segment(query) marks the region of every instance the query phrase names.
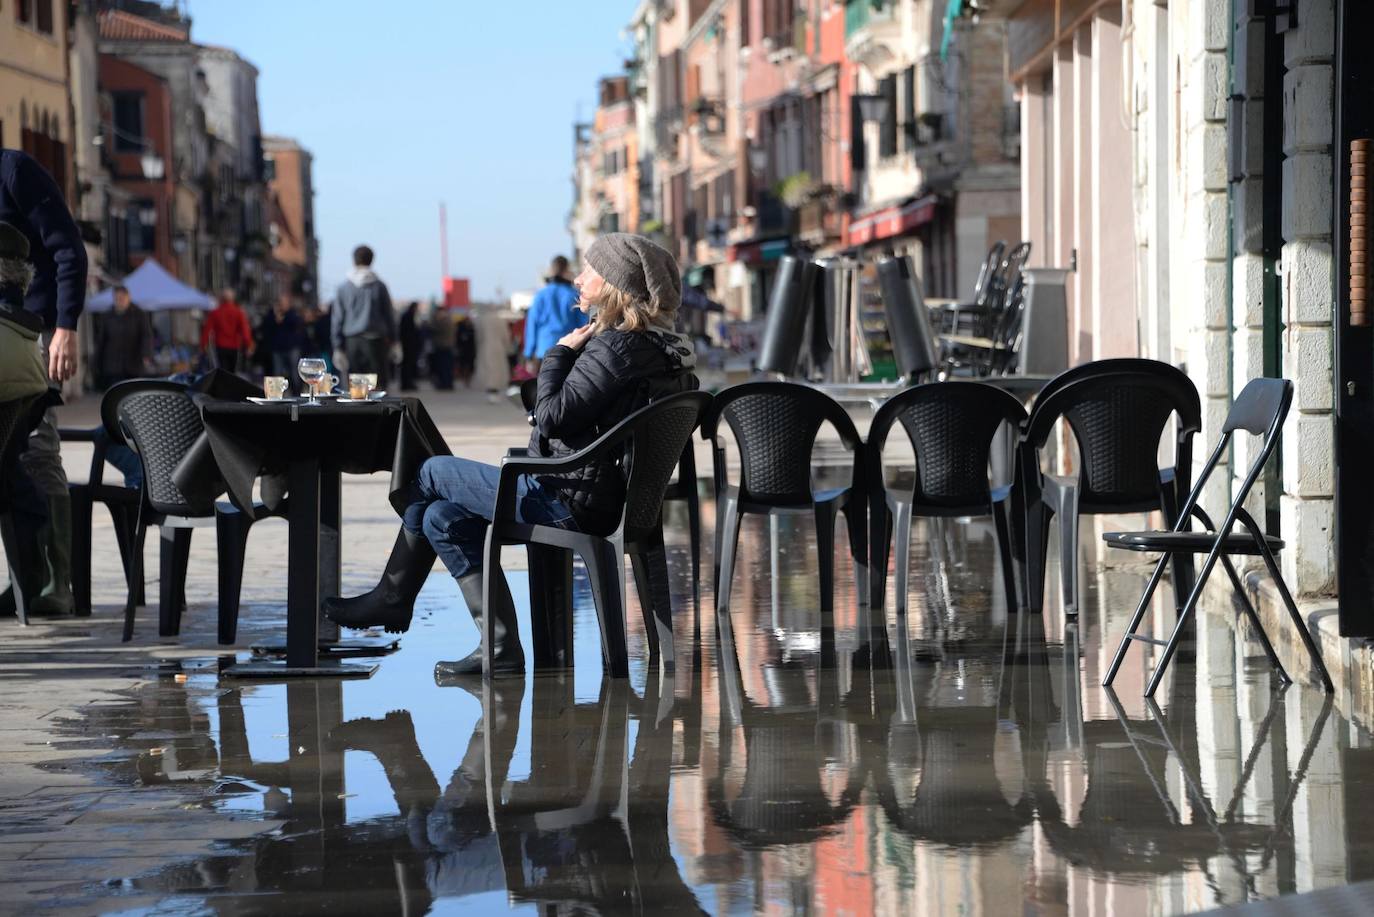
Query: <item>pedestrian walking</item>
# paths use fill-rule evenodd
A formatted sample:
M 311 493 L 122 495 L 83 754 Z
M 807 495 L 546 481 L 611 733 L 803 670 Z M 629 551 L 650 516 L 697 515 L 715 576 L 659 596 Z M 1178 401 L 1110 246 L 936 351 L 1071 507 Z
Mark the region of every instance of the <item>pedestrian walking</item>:
M 201 329 L 201 348 L 217 367 L 232 373 L 237 373 L 247 368 L 247 360 L 255 351 L 254 337 L 247 315 L 238 303 L 235 290 L 226 287 L 222 292 L 220 300 L 215 309 L 206 317 Z
M 269 359 L 268 369 L 272 375 L 283 376 L 293 380 L 293 389 L 297 365 L 309 343 L 303 318 L 295 308 L 293 298 L 290 293 L 282 293 L 262 321 L 261 332 L 264 348 L 268 351 Z
M 361 244 L 353 252 L 354 266 L 346 280 L 338 289 L 331 311 L 331 332 L 335 365 L 344 365 L 349 373 L 377 373 L 379 387 L 386 388 L 391 346 L 397 338 L 396 322 L 388 289 L 372 269 L 374 254 L 370 247 Z
M 560 255 L 552 259 L 545 285 L 535 296 L 527 312 L 525 320 L 523 353 L 530 371 L 536 372 L 543 354 L 569 332 L 585 325 L 588 320 L 584 311 L 576 309 L 578 294 L 568 275 L 569 267 L 568 259 Z
M 133 303 L 129 291 L 122 284 L 113 288 L 114 306 L 110 313 L 100 317 L 95 325 L 95 352 L 98 386 L 103 391 L 123 380 L 145 376 L 150 372 L 153 352 L 153 335 L 150 317 Z
M 454 386 L 455 358 L 457 325 L 452 310 L 439 306 L 434 311 L 430 324 L 431 353 L 430 358 L 430 367 L 435 387 L 439 390 L 452 390 Z
M 499 392 L 506 388 L 510 379 L 510 366 L 508 356 L 511 341 L 509 325 L 497 306 L 484 305 L 477 308 L 474 315 L 476 352 L 475 374 L 478 386 L 486 391 L 490 402 L 495 403 Z
M 0 529 L 4 537 L 4 549 L 11 573 L 19 582 L 27 610 L 44 584 L 47 565 L 40 543 L 31 535 L 48 523 L 48 510 L 44 500 L 17 466 L 35 404 L 49 391 L 42 355 L 43 319 L 25 309 L 25 296 L 35 272 L 29 261 L 30 244 L 25 234 L 7 223 L 0 223 L 0 409 L 22 411 L 16 432 L 0 431 L 0 511 L 10 514 L 13 525 Z M 14 614 L 15 600 L 12 589 L 5 594 L 8 614 Z
M 18 150 L 0 149 L 0 222 L 7 223 L 24 236 L 29 244 L 28 261 L 34 276 L 23 295 L 23 310 L 38 318 L 42 328 L 43 364 L 49 384 L 61 384 L 76 375 L 78 347 L 76 325 L 84 305 L 88 265 L 85 248 L 77 226 L 63 199 L 63 192 L 46 169 L 30 156 Z M 42 583 L 29 610 L 39 613 L 70 613 L 74 606 L 70 589 L 71 509 L 66 477 L 61 460 L 55 410 L 48 409 L 25 443 L 16 468 L 5 476 L 15 478 L 11 486 L 46 511 L 38 524 L 24 526 L 18 536 L 31 550 L 31 556 L 42 557 L 47 563 L 32 571 Z
M 417 387 L 418 367 L 422 344 L 422 338 L 418 318 L 419 301 L 412 301 L 403 313 L 399 322 L 399 340 L 401 352 L 400 373 L 400 387 L 402 391 L 415 391 Z
M 470 388 L 475 366 L 476 354 L 476 336 L 472 319 L 468 316 L 458 316 L 455 323 L 455 372 L 466 388 Z

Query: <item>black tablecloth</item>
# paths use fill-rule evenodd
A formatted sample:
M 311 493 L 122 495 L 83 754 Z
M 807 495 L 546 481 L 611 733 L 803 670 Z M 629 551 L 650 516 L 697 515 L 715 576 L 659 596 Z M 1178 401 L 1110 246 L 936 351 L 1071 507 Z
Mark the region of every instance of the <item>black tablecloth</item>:
M 407 501 L 406 492 L 426 458 L 451 453 L 420 400 L 413 398 L 379 400 L 365 404 L 341 404 L 328 400 L 311 407 L 298 402 L 269 404 L 217 399 L 196 394 L 206 432 L 175 471 L 172 478 L 179 486 L 218 477 L 235 505 L 246 513 L 253 514 L 252 487 L 258 477 L 284 474 L 293 460 L 318 459 L 325 471 L 361 474 L 391 470 L 390 501 L 399 513 Z

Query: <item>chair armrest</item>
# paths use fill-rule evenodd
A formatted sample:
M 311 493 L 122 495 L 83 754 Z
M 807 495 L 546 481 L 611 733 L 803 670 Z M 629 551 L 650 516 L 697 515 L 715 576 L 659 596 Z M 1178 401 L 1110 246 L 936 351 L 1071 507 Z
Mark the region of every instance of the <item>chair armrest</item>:
M 61 442 L 94 442 L 97 435 L 104 427 L 81 428 L 61 427 L 57 430 Z
M 514 447 L 507 450 L 504 458 L 525 458 L 530 457 L 529 449 L 526 447 Z
M 493 522 L 507 521 L 513 518 L 516 489 L 519 477 L 524 474 L 557 474 L 571 472 L 585 467 L 601 457 L 613 447 L 624 441 L 622 436 L 612 436 L 619 431 L 612 430 L 582 450 L 567 456 L 552 458 L 508 455 L 502 459 L 493 516 Z

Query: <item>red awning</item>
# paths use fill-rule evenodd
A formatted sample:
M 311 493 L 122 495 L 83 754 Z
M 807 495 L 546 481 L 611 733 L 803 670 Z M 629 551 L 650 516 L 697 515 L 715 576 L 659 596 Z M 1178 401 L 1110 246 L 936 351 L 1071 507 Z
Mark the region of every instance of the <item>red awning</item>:
M 899 205 L 894 205 L 854 219 L 849 227 L 846 243 L 848 247 L 857 247 L 873 241 L 904 235 L 933 220 L 937 199 L 935 195 L 928 195 Z

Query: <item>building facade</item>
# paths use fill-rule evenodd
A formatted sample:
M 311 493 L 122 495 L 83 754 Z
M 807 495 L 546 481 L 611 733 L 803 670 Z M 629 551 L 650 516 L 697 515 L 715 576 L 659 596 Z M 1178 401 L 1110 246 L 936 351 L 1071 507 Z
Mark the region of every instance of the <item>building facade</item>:
M 946 28 L 948 4 L 925 0 L 896 3 L 871 0 L 644 0 L 628 28 L 636 50 L 627 66 L 640 152 L 640 224 L 677 254 L 689 282 L 723 304 L 728 319 L 749 320 L 763 315 L 778 260 L 784 255 L 897 250 L 915 255 L 930 293 L 968 292 L 992 241 L 1020 238 L 1018 133 L 1005 68 L 1005 22 L 960 20 Z M 584 249 L 613 202 L 586 190 L 586 158 L 579 153 L 573 223 L 576 248 Z M 866 122 L 850 100 L 857 94 L 885 103 L 883 113 Z
M 269 300 L 281 292 L 289 292 L 305 304 L 318 304 L 318 240 L 315 233 L 312 154 L 292 138 L 267 135 L 263 140 L 263 151 L 267 166 L 268 186 L 268 231 L 273 269 L 269 274 Z
M 0 146 L 23 150 L 47 168 L 57 181 L 69 201 L 75 199 L 75 182 L 71 146 L 73 131 L 71 100 L 68 85 L 68 19 L 65 2 L 57 0 L 25 0 L 0 11 Z

